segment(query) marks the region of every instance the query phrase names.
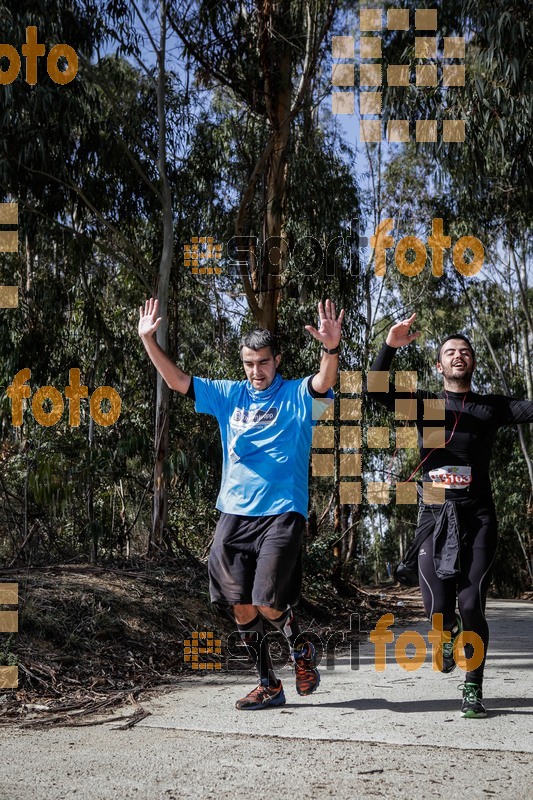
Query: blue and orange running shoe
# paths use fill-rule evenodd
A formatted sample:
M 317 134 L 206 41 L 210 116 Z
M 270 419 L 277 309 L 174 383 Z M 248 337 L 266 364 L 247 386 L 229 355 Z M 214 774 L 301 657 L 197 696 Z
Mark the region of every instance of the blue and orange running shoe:
M 292 651 L 295 667 L 296 687 L 297 693 L 301 696 L 305 696 L 313 693 L 318 687 L 320 683 L 320 675 L 316 666 L 316 651 L 314 645 L 310 642 L 306 642 L 301 649 Z
M 261 683 L 246 696 L 238 700 L 235 705 L 238 710 L 262 710 L 269 707 L 274 707 L 284 705 L 286 701 L 281 681 L 280 680 L 278 686 L 274 687 Z

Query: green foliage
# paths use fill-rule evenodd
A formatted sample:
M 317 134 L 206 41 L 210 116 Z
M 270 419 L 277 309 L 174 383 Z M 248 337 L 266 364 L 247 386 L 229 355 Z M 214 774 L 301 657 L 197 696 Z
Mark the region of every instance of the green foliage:
M 144 553 L 151 524 L 154 458 L 153 429 L 156 377 L 135 331 L 138 305 L 155 291 L 162 236 L 155 67 L 145 58 L 147 43 L 131 4 L 126 2 L 0 3 L 0 40 L 18 43 L 27 24 L 36 24 L 47 45 L 68 41 L 80 53 L 80 77 L 66 88 L 53 85 L 44 72 L 35 88 L 18 79 L 0 95 L 0 200 L 19 199 L 21 255 L 5 256 L 0 265 L 1 284 L 20 283 L 20 309 L 0 313 L 0 384 L 6 387 L 20 368 L 31 367 L 31 388 L 68 385 L 69 368 L 78 367 L 90 394 L 101 385 L 114 386 L 122 398 L 121 418 L 108 429 L 92 424 L 85 399 L 79 429 L 68 426 L 68 407 L 54 428 L 39 427 L 27 407 L 22 428 L 13 429 L 9 398 L 1 396 L 0 557 L 7 562 L 43 563 L 58 559 L 114 559 Z M 442 34 L 459 35 L 469 30 L 467 86 L 455 92 L 450 114 L 468 115 L 470 128 L 465 146 L 409 146 L 397 151 L 384 168 L 375 150 L 370 153 L 380 188 L 379 215 L 396 218 L 395 238 L 415 233 L 426 241 L 432 217 L 440 217 L 453 240 L 470 233 L 485 243 L 486 267 L 467 287 L 476 313 L 472 312 L 448 255 L 443 278 L 433 278 L 428 264 L 421 276 L 405 281 L 392 265 L 379 285 L 369 271 L 352 269 L 353 244 L 347 238 L 350 222 L 371 205 L 360 196 L 357 156 L 341 139 L 334 120 L 320 105 L 321 94 L 329 91 L 329 71 L 321 67 L 291 130 L 283 225 L 290 256 L 283 277 L 277 325 L 283 352 L 281 371 L 287 377 L 311 375 L 319 364 L 319 348 L 303 328 L 316 320 L 316 301 L 330 295 L 346 310 L 342 369 L 364 369 L 379 347 L 390 324 L 408 309 L 417 309 L 422 338 L 397 356 L 397 369 L 416 370 L 425 386 L 437 387 L 432 366 L 436 343 L 452 329 L 471 331 L 478 355 L 477 388 L 489 392 L 502 392 L 488 348 L 493 347 L 514 394 L 524 397 L 528 388 L 524 346 L 533 290 L 517 276 L 530 265 L 531 179 L 531 54 L 525 43 L 531 23 L 526 2 L 437 2 Z M 188 373 L 214 378 L 241 379 L 238 335 L 253 324 L 229 247 L 241 196 L 269 134 L 259 55 L 256 3 L 169 3 L 173 27 L 172 54 L 186 41 L 184 59 L 168 62 L 165 87 L 168 163 L 175 237 L 168 308 L 169 353 Z M 195 413 L 191 400 L 173 394 L 169 411 L 169 450 L 163 473 L 171 486 L 167 546 L 181 554 L 182 544 L 205 556 L 217 515 L 214 509 L 221 473 L 221 447 L 216 421 Z M 363 581 L 385 576 L 415 532 L 416 506 L 367 506 L 330 510 L 306 549 L 309 578 L 328 582 L 339 565 L 333 549 L 343 531 L 353 525 L 353 545 L 344 572 Z M 515 593 L 528 584 L 518 533 L 531 555 L 530 489 L 515 431 L 501 432 L 493 483 L 502 536 L 495 583 L 500 593 Z M 212 235 L 225 246 L 221 277 L 194 276 L 183 268 L 183 245 L 197 235 Z M 414 119 L 445 100 L 440 92 L 385 91 L 385 114 Z M 416 453 L 365 452 L 364 478 L 408 477 L 418 463 Z M 286 33 L 292 45 L 291 75 L 300 76 L 303 66 L 302 18 L 307 5 L 284 2 Z M 250 201 L 248 233 L 261 243 L 265 197 L 260 183 Z M 310 503 L 319 518 L 331 500 L 332 480 L 313 478 Z M 401 32 L 389 33 L 386 46 L 399 63 L 412 55 L 413 42 Z M 363 426 L 391 424 L 381 409 L 367 407 Z M 335 270 L 327 271 L 323 256 L 329 242 L 338 239 Z M 47 632 L 54 619 L 43 613 L 38 624 Z M 312 5 L 323 15 L 327 3 Z
M 0 666 L 16 666 L 18 663 L 18 657 L 11 649 L 14 643 L 14 636 L 9 636 L 0 645 Z

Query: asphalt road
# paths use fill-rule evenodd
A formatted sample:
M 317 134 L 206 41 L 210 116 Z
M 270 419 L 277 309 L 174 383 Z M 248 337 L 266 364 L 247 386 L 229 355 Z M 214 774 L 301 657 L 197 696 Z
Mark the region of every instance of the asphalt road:
M 521 800 L 533 796 L 533 603 L 490 601 L 488 613 L 492 636 L 484 689 L 489 718 L 469 721 L 459 715 L 461 670 L 446 677 L 432 669 L 429 646 L 426 663 L 409 673 L 395 661 L 395 642 L 387 645 L 385 671 L 376 672 L 374 645 L 366 638 L 358 653 L 335 659 L 334 669 L 322 669 L 322 683 L 315 695 L 302 699 L 295 693 L 292 673 L 287 666 L 281 673 L 288 701 L 284 707 L 256 712 L 236 712 L 233 702 L 255 685 L 252 674 L 226 672 L 192 675 L 175 691 L 142 704 L 151 715 L 129 731 L 116 730 L 120 723 L 88 727 L 41 730 L 1 729 L 0 736 L 1 755 L 0 800 L 130 800 L 172 800 L 213 798 L 237 800 L 257 796 L 273 800 L 295 797 L 334 798 L 488 798 L 493 797 Z M 425 637 L 427 624 L 409 625 Z M 393 628 L 396 639 L 406 628 Z

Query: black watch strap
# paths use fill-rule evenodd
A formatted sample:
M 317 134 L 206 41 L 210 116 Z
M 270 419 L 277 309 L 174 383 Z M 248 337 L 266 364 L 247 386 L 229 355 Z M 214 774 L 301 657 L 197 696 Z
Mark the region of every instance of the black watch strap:
M 335 348 L 329 349 L 323 346 L 322 348 L 324 352 L 331 355 L 338 354 L 340 351 L 340 345 L 337 345 Z

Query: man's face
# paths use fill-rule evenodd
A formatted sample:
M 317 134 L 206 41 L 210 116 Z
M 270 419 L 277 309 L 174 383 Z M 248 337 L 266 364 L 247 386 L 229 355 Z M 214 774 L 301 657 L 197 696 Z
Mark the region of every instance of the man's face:
M 278 355 L 274 358 L 270 347 L 266 347 L 259 350 L 254 350 L 243 346 L 241 355 L 246 376 L 254 389 L 261 391 L 268 388 L 274 379 L 276 374 L 276 369 L 280 362 L 282 356 Z
M 475 362 L 470 348 L 464 340 L 460 339 L 451 339 L 446 342 L 441 349 L 440 360 L 437 364 L 437 370 L 447 379 L 462 382 L 469 382 L 475 367 Z

